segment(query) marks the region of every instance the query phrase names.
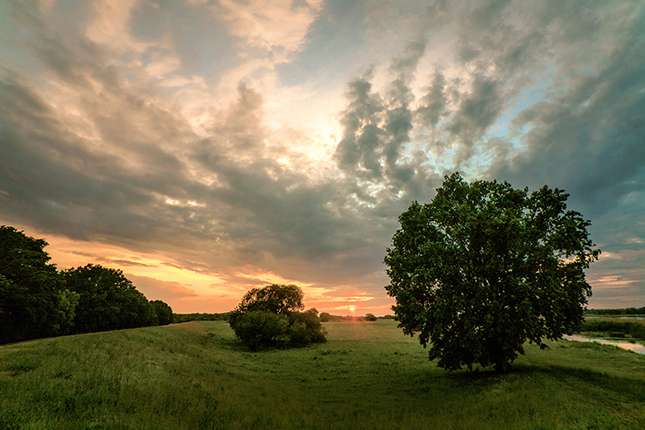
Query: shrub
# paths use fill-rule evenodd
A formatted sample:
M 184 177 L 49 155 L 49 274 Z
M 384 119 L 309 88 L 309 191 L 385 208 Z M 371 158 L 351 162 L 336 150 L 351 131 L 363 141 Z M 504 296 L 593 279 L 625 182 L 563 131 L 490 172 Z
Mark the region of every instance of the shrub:
M 305 345 L 311 343 L 322 343 L 326 342 L 326 332 L 322 326 L 320 318 L 311 309 L 306 312 L 294 312 L 289 315 L 289 322 L 288 335 L 290 344 L 294 345 Z
M 237 318 L 235 324 L 231 326 L 238 338 L 247 346 L 252 350 L 256 350 L 260 348 L 268 347 L 277 345 L 281 341 L 286 341 L 287 328 L 289 324 L 287 315 L 279 315 L 274 313 L 262 311 L 251 311 L 242 314 Z

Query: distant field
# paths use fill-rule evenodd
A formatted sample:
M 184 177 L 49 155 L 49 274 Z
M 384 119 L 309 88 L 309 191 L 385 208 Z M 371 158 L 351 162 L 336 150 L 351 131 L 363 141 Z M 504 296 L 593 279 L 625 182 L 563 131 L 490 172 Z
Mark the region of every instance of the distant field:
M 428 361 L 426 351 L 413 339 L 403 336 L 394 321 L 326 323 L 330 342 L 302 349 L 250 353 L 238 346 L 226 322 L 198 322 L 38 340 L 0 347 L 0 429 L 388 429 L 645 429 L 645 357 L 606 345 L 560 341 L 545 352 L 528 345 L 527 355 L 517 360 L 514 373 L 499 376 L 489 371 L 448 373 Z
M 613 338 L 641 339 L 645 339 L 645 321 L 639 317 L 633 318 L 622 316 L 600 316 L 598 317 L 586 317 L 584 322 L 581 328 L 581 332 L 589 335 Z

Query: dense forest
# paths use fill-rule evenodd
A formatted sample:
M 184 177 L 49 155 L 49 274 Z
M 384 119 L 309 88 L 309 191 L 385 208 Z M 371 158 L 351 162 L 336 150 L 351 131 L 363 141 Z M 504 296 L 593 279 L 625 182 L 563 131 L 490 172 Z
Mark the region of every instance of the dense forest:
M 43 249 L 48 245 L 45 240 L 33 238 L 10 226 L 0 226 L 0 328 L 0 344 L 45 337 L 168 324 L 173 323 L 173 312 L 169 305 L 159 300 L 149 301 L 120 270 L 89 264 L 85 266 L 59 271 L 55 265 L 49 263 L 51 258 Z

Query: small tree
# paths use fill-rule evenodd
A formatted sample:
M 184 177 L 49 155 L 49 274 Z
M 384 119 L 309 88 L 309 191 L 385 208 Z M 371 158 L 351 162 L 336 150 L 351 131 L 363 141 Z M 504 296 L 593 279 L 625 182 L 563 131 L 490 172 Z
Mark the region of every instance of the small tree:
M 395 317 L 407 335 L 419 334 L 420 343 L 426 346 L 431 342 L 430 359 L 439 358 L 438 365 L 451 371 L 478 363 L 483 366 L 494 365 L 498 371 L 506 370 L 517 356 L 524 353 L 523 345 L 526 340 L 546 349 L 543 339 L 555 340 L 576 330 L 582 322 L 584 306 L 592 292 L 583 272 L 599 255 L 588 235 L 587 227 L 591 224 L 578 213 L 566 210 L 567 193 L 545 186 L 529 195 L 528 189 L 514 190 L 508 182 L 478 181 L 467 183 L 456 173 L 445 179 L 431 203 L 423 205 L 414 202 L 399 218 L 401 227 L 394 235 L 384 260 L 391 282 L 386 288 L 388 294 L 396 298 Z
M 364 318 L 365 318 L 366 321 L 377 321 L 377 317 L 373 314 L 371 313 L 367 313 Z
M 326 342 L 326 336 L 314 307 L 306 312 L 298 312 L 304 309 L 303 300 L 304 295 L 301 289 L 294 285 L 278 285 L 274 284 L 263 288 L 255 288 L 246 293 L 234 311 L 230 313 L 229 322 L 231 327 L 239 339 L 252 350 L 265 347 L 280 345 L 305 345 L 311 343 Z

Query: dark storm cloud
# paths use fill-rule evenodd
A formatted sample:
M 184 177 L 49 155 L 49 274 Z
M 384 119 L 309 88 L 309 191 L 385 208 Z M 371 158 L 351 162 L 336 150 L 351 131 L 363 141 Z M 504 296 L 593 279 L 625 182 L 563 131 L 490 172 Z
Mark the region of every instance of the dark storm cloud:
M 433 76 L 432 82 L 426 89 L 426 93 L 420 100 L 419 106 L 415 112 L 418 117 L 418 120 L 423 126 L 432 128 L 436 127 L 442 117 L 446 115 L 447 96 L 444 92 L 446 85 L 446 79 L 441 73 L 435 72 Z
M 426 48 L 426 40 L 417 40 L 407 45 L 403 52 L 396 58 L 392 62 L 390 69 L 393 72 L 402 80 L 408 83 L 416 69 L 419 61 L 425 52 Z
M 500 96 L 499 84 L 492 79 L 481 76 L 475 76 L 471 92 L 461 95 L 461 100 L 456 109 L 451 116 L 451 122 L 445 127 L 449 132 L 469 144 L 476 140 L 479 140 L 493 123 L 497 120 L 500 114 L 504 100 Z
M 476 65 L 482 70 L 493 64 L 496 71 L 491 75 L 500 89 L 506 91 L 505 100 L 512 100 L 541 79 L 547 83 L 540 100 L 532 100 L 509 121 L 516 137 L 514 144 L 524 148 L 508 158 L 501 150 L 486 174 L 489 178 L 510 181 L 514 186 L 535 189 L 545 184 L 564 189 L 571 194 L 570 207 L 581 212 L 593 222 L 591 229 L 593 239 L 607 254 L 589 271 L 597 302 L 602 306 L 627 306 L 622 296 L 642 301 L 644 272 L 636 261 L 645 255 L 642 239 L 645 235 L 642 215 L 645 211 L 645 65 L 645 41 L 642 37 L 645 20 L 642 4 L 617 1 L 592 3 L 580 2 L 567 3 L 537 2 L 525 8 L 505 2 L 490 4 L 503 6 L 493 14 L 471 13 L 468 17 L 469 30 L 461 32 L 462 61 Z M 525 26 L 511 26 L 512 16 L 524 22 Z M 635 249 L 625 250 L 627 242 Z M 486 106 L 496 105 L 491 99 Z
M 493 167 L 492 175 L 519 180 L 534 186 L 542 182 L 555 184 L 568 190 L 585 211 L 599 216 L 614 207 L 623 196 L 636 191 L 642 191 L 645 172 L 645 73 L 645 56 L 638 54 L 645 51 L 645 42 L 635 30 L 629 38 L 623 40 L 599 71 L 573 78 L 571 87 L 518 113 L 513 122 L 515 127 L 530 129 L 521 139 L 527 150 L 508 162 L 502 160 Z M 642 17 L 634 25 L 633 29 L 643 28 L 645 21 Z
M 49 231 L 60 230 L 71 237 L 87 239 L 95 235 L 119 236 L 123 238 L 142 239 L 154 237 L 156 229 L 163 229 L 162 223 L 153 212 L 159 203 L 153 192 L 171 192 L 181 187 L 182 180 L 176 172 L 178 163 L 174 157 L 155 149 L 147 153 L 141 149 L 134 149 L 125 157 L 100 151 L 71 131 L 55 109 L 13 73 L 5 72 L 0 78 L 0 110 L 2 129 L 0 140 L 1 189 L 9 194 L 9 203 L 5 210 L 15 218 L 30 219 Z M 151 171 L 140 171 L 127 168 L 128 162 L 139 155 L 137 162 L 149 164 Z M 16 211 L 12 214 L 7 210 L 11 206 Z
M 340 121 L 343 128 L 343 136 L 336 149 L 335 156 L 341 168 L 363 176 L 378 178 L 381 174 L 381 166 L 378 158 L 384 132 L 380 126 L 381 120 L 381 113 L 384 109 L 383 103 L 380 96 L 371 92 L 372 84 L 364 77 L 355 80 L 348 85 L 347 97 L 349 104 Z
M 371 72 L 366 73 L 363 77 L 355 80 L 349 84 L 347 93 L 348 105 L 340 121 L 343 128 L 343 136 L 336 149 L 335 157 L 340 167 L 357 176 L 381 185 L 396 194 L 416 175 L 418 166 L 402 161 L 402 149 L 410 140 L 410 134 L 414 126 L 413 121 L 415 113 L 412 109 L 411 104 L 415 98 L 409 86 L 419 61 L 425 51 L 426 43 L 422 41 L 415 41 L 408 45 L 402 53 L 391 62 L 390 71 L 394 76 L 382 95 L 378 92 L 372 91 Z M 361 199 L 374 204 L 375 196 L 356 191 L 355 194 Z M 387 193 L 380 193 L 378 200 L 387 199 Z

